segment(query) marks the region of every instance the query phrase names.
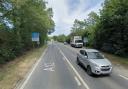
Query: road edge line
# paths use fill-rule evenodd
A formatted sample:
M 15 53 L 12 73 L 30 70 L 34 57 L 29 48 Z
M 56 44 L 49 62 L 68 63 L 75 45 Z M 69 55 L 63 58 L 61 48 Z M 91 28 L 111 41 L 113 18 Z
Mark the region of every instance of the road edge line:
M 121 77 L 127 80 L 128 80 L 128 77 L 122 76 L 124 75 L 118 75 Z
M 74 78 L 76 81 L 79 87 L 80 85 L 81 87 L 81 83 L 79 79 L 75 76 L 74 77 Z
M 43 56 L 45 55 L 47 48 L 46 48 L 41 56 L 38 60 L 34 65 L 33 67 L 26 77 L 26 79 L 25 80 L 19 88 L 20 89 L 24 89 L 25 86 L 33 73 L 38 65 L 42 59 Z

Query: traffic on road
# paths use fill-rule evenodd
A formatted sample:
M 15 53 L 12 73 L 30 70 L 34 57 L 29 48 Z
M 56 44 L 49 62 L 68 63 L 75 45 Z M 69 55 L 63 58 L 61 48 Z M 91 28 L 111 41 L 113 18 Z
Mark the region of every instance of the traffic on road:
M 87 70 L 87 72 L 89 75 L 98 74 L 96 75 L 105 74 L 110 74 L 112 71 L 112 65 L 109 60 L 104 57 L 99 51 L 92 49 L 83 49 L 82 51 L 81 49 L 77 55 L 77 62 L 78 64 L 82 64 Z
M 128 89 L 128 0 L 0 0 L 0 89 Z
M 128 79 L 123 78 L 120 76 L 118 76 L 122 73 L 118 74 L 116 69 L 113 68 L 113 72 L 112 70 L 112 66 L 111 62 L 107 59 L 98 51 L 93 49 L 79 48 L 75 48 L 68 45 L 69 44 L 65 45 L 61 43 L 55 42 L 49 42 L 48 47 L 38 63 L 35 68 L 29 76 L 25 81 L 21 87 L 20 85 L 20 89 L 64 89 L 127 89 L 128 85 Z M 84 65 L 84 67 L 78 64 L 80 63 Z M 92 73 L 97 75 L 94 75 L 90 76 Z M 85 55 L 85 51 L 87 56 L 82 56 Z M 105 74 L 103 75 L 98 75 L 100 74 Z

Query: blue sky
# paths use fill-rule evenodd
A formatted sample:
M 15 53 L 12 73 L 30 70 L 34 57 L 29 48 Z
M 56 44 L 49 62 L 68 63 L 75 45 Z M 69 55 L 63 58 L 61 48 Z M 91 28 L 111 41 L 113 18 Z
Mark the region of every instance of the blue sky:
M 55 31 L 52 35 L 66 34 L 67 35 L 69 34 L 74 21 L 76 19 L 82 20 L 87 18 L 88 14 L 92 11 L 96 12 L 97 14 L 99 11 L 99 9 L 102 9 L 101 4 L 102 2 L 103 4 L 104 0 L 45 0 L 49 3 L 48 4 L 47 6 L 53 8 L 54 17 L 53 18 L 54 21 L 56 26 L 55 27 Z

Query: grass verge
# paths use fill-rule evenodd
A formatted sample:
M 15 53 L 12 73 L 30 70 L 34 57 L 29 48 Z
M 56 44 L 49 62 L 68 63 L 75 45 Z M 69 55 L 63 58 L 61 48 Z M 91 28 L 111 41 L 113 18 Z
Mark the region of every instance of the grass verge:
M 122 57 L 112 54 L 106 52 L 102 52 L 105 56 L 107 58 L 115 65 L 120 65 L 126 68 L 128 68 L 128 58 Z M 90 48 L 92 47 L 88 47 L 86 48 Z
M 6 65 L 0 66 L 0 89 L 14 89 L 17 83 L 23 79 L 26 74 L 32 66 L 39 58 L 46 47 L 47 46 L 43 46 L 43 47 L 35 49 L 32 50 L 27 52 L 22 56 L 15 59 L 15 60 L 8 63 Z
M 128 68 L 128 58 L 120 57 L 119 56 L 107 53 L 103 53 L 105 56 L 106 57 L 115 65 L 120 65 Z

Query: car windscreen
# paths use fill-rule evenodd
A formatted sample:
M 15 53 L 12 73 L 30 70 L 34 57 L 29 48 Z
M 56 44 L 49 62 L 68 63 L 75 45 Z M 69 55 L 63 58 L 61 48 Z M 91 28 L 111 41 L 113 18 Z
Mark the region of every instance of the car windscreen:
M 96 52 L 88 52 L 87 55 L 88 53 L 88 58 L 91 59 L 103 59 L 104 57 L 100 54 L 102 53 Z
M 84 41 L 80 40 L 75 40 L 75 43 L 82 43 Z

